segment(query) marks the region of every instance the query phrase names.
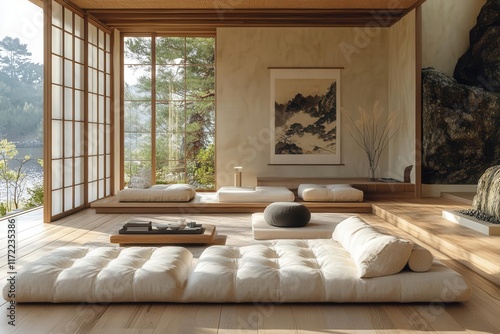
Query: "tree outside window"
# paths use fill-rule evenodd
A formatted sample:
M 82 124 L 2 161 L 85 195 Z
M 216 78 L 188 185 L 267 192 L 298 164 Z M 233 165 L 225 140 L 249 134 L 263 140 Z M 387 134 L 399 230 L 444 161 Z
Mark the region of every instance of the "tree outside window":
M 125 37 L 124 42 L 124 102 L 125 154 L 124 158 L 125 182 L 135 175 L 150 175 L 154 183 L 188 183 L 199 189 L 213 190 L 215 186 L 215 156 L 214 152 L 215 128 L 215 39 L 203 37 Z

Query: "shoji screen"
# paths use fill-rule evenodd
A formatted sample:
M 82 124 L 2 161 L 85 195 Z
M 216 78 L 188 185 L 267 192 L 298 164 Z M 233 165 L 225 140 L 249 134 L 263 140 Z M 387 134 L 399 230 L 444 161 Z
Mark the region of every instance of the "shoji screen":
M 95 25 L 89 22 L 88 27 L 88 201 L 91 202 L 110 195 L 111 185 L 111 136 L 111 119 L 110 110 L 111 102 L 110 98 L 111 88 L 111 35 L 107 33 Z
M 60 0 L 44 1 L 45 19 L 51 24 L 45 24 L 45 131 L 44 180 L 45 186 L 44 221 L 49 222 L 87 207 L 89 202 L 110 195 L 111 183 L 110 135 L 111 129 L 110 104 L 111 80 L 111 39 L 110 34 L 91 22 L 78 11 Z
M 45 5 L 51 7 L 51 14 L 50 35 L 44 34 L 50 37 L 46 44 L 46 57 L 50 50 L 49 56 L 46 60 L 45 75 L 46 94 L 45 115 L 45 157 L 44 161 L 46 189 L 48 184 L 49 192 L 45 191 L 46 202 L 44 208 L 46 217 L 57 217 L 65 212 L 69 212 L 85 206 L 85 180 L 84 176 L 85 154 L 85 115 L 84 104 L 85 92 L 84 81 L 85 77 L 84 32 L 84 18 L 54 1 Z

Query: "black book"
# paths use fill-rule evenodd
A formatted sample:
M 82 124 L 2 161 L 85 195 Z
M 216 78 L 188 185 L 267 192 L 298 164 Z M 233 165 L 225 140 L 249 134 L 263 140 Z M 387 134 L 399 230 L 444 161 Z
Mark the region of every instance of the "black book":
M 129 222 L 125 223 L 123 227 L 128 231 L 148 231 L 152 230 L 152 222 L 140 221 L 131 221 Z

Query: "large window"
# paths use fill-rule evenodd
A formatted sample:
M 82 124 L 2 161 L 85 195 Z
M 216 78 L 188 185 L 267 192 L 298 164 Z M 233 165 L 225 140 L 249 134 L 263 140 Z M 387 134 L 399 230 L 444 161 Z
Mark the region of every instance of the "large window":
M 144 37 L 124 37 L 124 182 L 127 183 L 132 176 L 151 177 L 153 183 L 188 183 L 199 189 L 215 189 L 215 156 L 214 152 L 215 126 L 215 39 L 204 37 L 169 37 L 148 36 Z

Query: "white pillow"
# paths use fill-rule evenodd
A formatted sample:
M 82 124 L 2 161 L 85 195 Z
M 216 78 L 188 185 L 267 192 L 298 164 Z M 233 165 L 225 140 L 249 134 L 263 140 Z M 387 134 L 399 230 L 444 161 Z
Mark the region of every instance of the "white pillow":
M 413 245 L 410 241 L 393 236 L 382 234 L 358 217 L 350 217 L 337 225 L 333 234 L 333 238 L 341 244 L 350 254 L 358 269 L 358 274 L 360 278 L 377 277 L 395 274 L 401 271 L 408 262 Z
M 149 178 L 137 176 L 131 176 L 130 180 L 128 184 L 128 188 L 136 188 L 145 189 L 151 187 L 151 181 Z

